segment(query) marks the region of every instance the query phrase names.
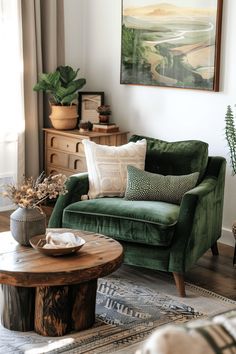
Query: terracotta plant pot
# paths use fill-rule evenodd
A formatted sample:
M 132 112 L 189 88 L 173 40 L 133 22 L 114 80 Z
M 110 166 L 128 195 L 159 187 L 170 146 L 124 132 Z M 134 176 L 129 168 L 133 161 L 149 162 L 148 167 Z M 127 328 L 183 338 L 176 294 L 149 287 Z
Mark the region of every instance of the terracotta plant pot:
M 61 106 L 51 105 L 51 113 L 49 117 L 54 128 L 60 130 L 71 130 L 76 128 L 78 121 L 78 112 L 77 105 L 65 106 Z
M 110 115 L 101 115 L 100 113 L 99 118 L 99 122 L 102 124 L 108 124 L 109 123 Z

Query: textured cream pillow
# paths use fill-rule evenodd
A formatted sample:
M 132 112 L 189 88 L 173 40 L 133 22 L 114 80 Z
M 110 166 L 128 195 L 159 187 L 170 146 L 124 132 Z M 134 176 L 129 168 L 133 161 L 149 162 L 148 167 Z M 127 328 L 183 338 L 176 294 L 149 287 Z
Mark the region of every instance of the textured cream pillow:
M 123 198 L 127 180 L 127 166 L 130 165 L 134 166 L 142 170 L 144 169 L 146 152 L 146 139 L 143 139 L 136 142 L 130 142 L 121 146 L 114 146 L 100 145 L 86 139 L 81 142 L 83 142 L 88 170 L 89 182 L 89 198 L 92 199 L 106 196 L 111 197 L 118 196 Z

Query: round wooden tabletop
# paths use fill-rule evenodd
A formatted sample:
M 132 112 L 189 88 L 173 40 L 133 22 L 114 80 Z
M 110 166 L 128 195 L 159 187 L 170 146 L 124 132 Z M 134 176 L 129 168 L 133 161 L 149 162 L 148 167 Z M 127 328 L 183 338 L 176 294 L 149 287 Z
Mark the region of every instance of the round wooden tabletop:
M 63 232 L 67 231 L 71 232 L 85 239 L 86 243 L 79 251 L 71 255 L 54 257 L 47 256 L 40 253 L 31 247 L 20 246 L 13 238 L 10 231 L 1 233 L 0 268 L 0 283 L 10 285 L 26 287 L 51 286 L 77 284 L 101 277 L 109 274 L 116 270 L 121 265 L 123 258 L 123 248 L 118 242 L 104 235 L 89 232 L 67 229 L 48 229 L 47 231 Z

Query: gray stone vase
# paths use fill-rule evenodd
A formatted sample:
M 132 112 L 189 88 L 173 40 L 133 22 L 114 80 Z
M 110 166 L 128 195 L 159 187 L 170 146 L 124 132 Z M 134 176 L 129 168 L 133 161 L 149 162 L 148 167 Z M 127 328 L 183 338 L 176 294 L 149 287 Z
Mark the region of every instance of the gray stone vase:
M 38 235 L 45 234 L 46 230 L 46 215 L 36 208 L 22 208 L 20 207 L 14 211 L 10 216 L 10 230 L 14 239 L 21 245 L 26 246 L 30 246 L 29 240 L 32 236 Z

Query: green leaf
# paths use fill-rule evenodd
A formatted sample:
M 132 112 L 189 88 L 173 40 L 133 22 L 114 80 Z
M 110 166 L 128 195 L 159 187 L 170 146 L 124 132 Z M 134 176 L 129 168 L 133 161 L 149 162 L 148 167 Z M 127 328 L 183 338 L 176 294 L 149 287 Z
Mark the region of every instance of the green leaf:
M 39 82 L 35 85 L 33 89 L 36 91 L 41 91 L 39 90 L 46 91 L 56 90 L 60 84 L 60 74 L 57 72 L 53 72 L 55 73 L 49 73 L 47 74 L 43 73 L 40 75 Z
M 62 99 L 76 92 L 85 84 L 85 80 L 83 79 L 79 79 L 75 81 L 74 81 L 66 88 L 67 87 L 60 86 L 57 91 L 57 95 Z
M 76 79 L 78 80 L 73 81 L 74 86 L 75 84 L 76 90 L 82 89 L 81 88 L 86 84 L 86 80 L 82 78 L 80 79 Z
M 78 68 L 75 72 L 70 66 L 59 66 L 57 69 L 57 70 L 60 74 L 60 77 L 62 85 L 66 85 L 75 79 L 79 70 Z
M 60 78 L 60 74 L 57 72 L 52 72 L 54 73 L 50 73 L 46 74 L 44 73 L 40 75 L 40 79 L 41 81 L 47 83 L 50 87 L 50 85 L 54 87 L 55 86 L 59 83 Z
M 62 87 L 61 85 L 60 88 L 59 87 L 56 93 L 57 96 L 60 101 L 64 98 L 62 97 L 65 97 L 68 93 L 67 94 L 67 89 Z
M 64 104 L 68 104 L 73 103 L 71 102 L 77 98 L 77 95 L 76 94 L 72 94 L 67 96 L 66 96 L 62 99 L 61 103 Z

